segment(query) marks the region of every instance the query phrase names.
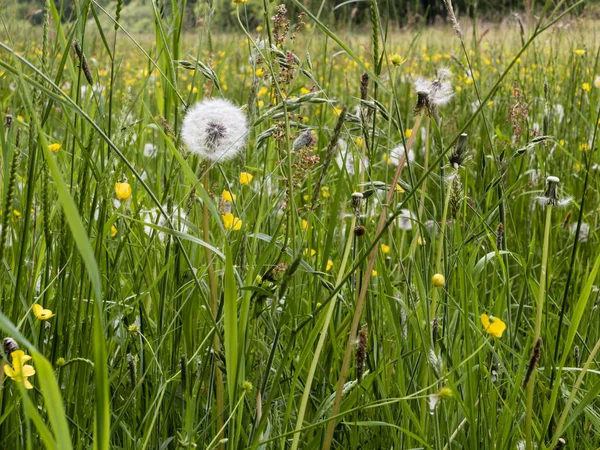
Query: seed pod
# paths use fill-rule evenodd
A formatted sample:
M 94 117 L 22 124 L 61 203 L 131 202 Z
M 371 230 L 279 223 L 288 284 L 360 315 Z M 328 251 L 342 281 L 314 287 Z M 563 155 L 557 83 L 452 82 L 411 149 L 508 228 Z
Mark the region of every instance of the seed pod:
M 499 223 L 496 230 L 496 245 L 498 250 L 501 250 L 503 245 L 504 231 L 504 227 L 502 223 Z
M 449 161 L 452 166 L 457 169 L 463 164 L 466 156 L 466 145 L 468 137 L 467 133 L 463 133 L 459 138 L 454 148 L 449 157 Z
M 436 318 L 434 318 L 432 322 L 432 339 L 434 346 L 438 338 L 439 324 L 438 319 Z
M 522 385 L 523 389 L 526 387 L 539 361 L 541 355 L 542 339 L 543 338 L 539 337 L 536 342 L 530 359 L 525 377 Z
M 561 438 L 560 437 L 557 443 L 553 449 L 554 450 L 559 450 L 563 449 L 566 445 L 566 443 L 565 439 Z
M 135 359 L 133 355 L 129 353 L 126 358 L 127 358 L 127 364 L 129 372 L 130 378 L 131 387 L 133 388 L 136 384 L 137 380 L 136 374 L 136 370 Z
M 356 217 L 360 216 L 364 202 L 364 197 L 363 193 L 359 192 L 354 192 L 353 194 L 352 192 L 351 200 L 353 212 Z
M 9 356 L 15 351 L 19 349 L 17 342 L 13 339 L 9 337 L 3 339 L 3 349 L 4 353 L 7 357 Z
M 368 337 L 368 330 L 364 327 L 359 330 L 358 335 L 357 346 L 355 354 L 356 368 L 357 379 L 359 383 L 360 382 L 364 373 L 366 362 L 367 351 Z
M 87 62 L 87 60 L 83 52 L 83 50 L 79 41 L 75 39 L 72 44 L 72 46 L 78 59 L 79 59 L 80 65 L 86 79 L 91 86 L 94 82 L 91 71 Z
M 365 235 L 366 233 L 366 229 L 364 226 L 360 225 L 358 226 L 356 226 L 354 230 L 354 233 L 356 237 L 361 237 Z
M 367 99 L 368 94 L 369 76 L 367 73 L 363 73 L 360 84 L 360 99 L 364 101 Z
M 184 392 L 186 392 L 187 384 L 187 358 L 185 354 L 183 354 L 180 359 L 181 381 L 181 385 L 183 393 Z
M 463 198 L 462 191 L 462 185 L 458 171 L 452 179 L 452 183 L 450 191 L 449 202 L 451 217 L 452 219 L 456 219 L 458 213 L 461 207 Z

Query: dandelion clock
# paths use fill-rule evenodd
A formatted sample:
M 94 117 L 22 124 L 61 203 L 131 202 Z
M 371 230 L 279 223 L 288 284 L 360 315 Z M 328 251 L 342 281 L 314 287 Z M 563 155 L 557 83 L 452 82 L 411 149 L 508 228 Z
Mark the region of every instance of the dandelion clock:
M 182 137 L 191 152 L 212 161 L 222 161 L 234 158 L 243 148 L 248 130 L 246 117 L 242 110 L 227 100 L 221 99 L 208 99 L 194 105 L 189 109 L 183 122 Z

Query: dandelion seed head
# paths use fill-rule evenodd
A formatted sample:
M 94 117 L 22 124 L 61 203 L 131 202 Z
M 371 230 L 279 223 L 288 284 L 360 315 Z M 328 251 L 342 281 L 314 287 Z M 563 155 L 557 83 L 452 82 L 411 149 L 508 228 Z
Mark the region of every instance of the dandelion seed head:
M 590 226 L 585 222 L 582 222 L 580 228 L 579 232 L 578 239 L 580 242 L 584 243 L 588 241 L 589 237 Z M 577 223 L 573 223 L 570 228 L 570 233 L 574 235 L 577 231 Z
M 413 223 L 416 219 L 415 215 L 411 211 L 407 209 L 401 209 L 400 213 L 396 219 L 396 225 L 400 230 L 409 231 L 413 229 Z
M 225 99 L 209 99 L 198 103 L 190 108 L 183 122 L 182 137 L 191 152 L 213 161 L 223 161 L 235 157 L 244 147 L 248 131 L 247 120 L 242 110 Z

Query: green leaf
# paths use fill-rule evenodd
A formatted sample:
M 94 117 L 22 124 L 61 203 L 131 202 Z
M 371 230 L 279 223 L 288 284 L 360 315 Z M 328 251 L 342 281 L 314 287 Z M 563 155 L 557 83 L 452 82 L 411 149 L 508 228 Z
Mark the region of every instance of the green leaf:
M 237 382 L 237 358 L 238 342 L 237 301 L 237 290 L 232 257 L 230 246 L 226 243 L 225 248 L 226 255 L 225 264 L 224 291 L 224 341 L 228 383 L 228 387 L 230 404 L 233 405 L 234 401 Z

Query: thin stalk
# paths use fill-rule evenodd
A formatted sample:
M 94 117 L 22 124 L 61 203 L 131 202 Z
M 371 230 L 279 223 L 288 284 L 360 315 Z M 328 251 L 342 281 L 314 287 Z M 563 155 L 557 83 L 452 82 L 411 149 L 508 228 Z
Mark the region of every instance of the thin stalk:
M 211 313 L 214 319 L 215 323 L 217 322 L 218 306 L 217 285 L 212 261 L 210 249 L 206 245 L 205 252 L 209 282 L 210 299 Z M 218 436 L 222 436 L 224 404 L 224 398 L 223 375 L 219 368 L 215 367 L 216 408 L 217 410 L 217 427 L 220 431 Z M 208 207 L 204 201 L 203 208 L 203 238 L 206 243 L 210 245 L 210 219 Z M 213 347 L 215 354 L 219 354 L 220 340 L 216 332 L 213 341 Z M 207 170 L 204 176 L 204 185 L 208 189 L 210 185 L 210 170 Z
M 542 317 L 545 292 L 548 254 L 552 207 L 552 205 L 546 206 L 546 216 L 544 237 L 541 270 L 540 275 L 535 324 L 533 342 L 535 343 L 540 336 L 541 332 Z M 527 387 L 526 414 L 525 424 L 526 450 L 533 450 L 532 432 L 533 398 L 535 386 L 535 379 L 536 373 L 534 369 Z
M 442 221 L 440 225 L 440 232 L 435 262 L 435 273 L 442 273 L 442 260 L 444 244 L 445 232 L 450 196 L 452 187 L 452 183 L 449 183 L 447 189 L 442 217 Z M 435 316 L 436 312 L 439 288 L 434 288 L 432 295 L 432 298 L 430 310 L 430 315 L 429 319 L 432 320 Z M 459 175 L 455 173 L 455 177 Z

